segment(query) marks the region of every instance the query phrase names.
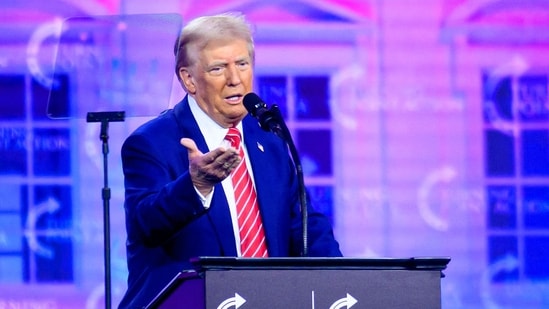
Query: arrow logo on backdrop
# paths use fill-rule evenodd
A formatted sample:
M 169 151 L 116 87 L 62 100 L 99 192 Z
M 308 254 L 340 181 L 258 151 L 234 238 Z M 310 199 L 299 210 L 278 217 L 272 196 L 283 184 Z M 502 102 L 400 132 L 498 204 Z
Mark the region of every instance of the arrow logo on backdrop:
M 237 309 L 241 306 L 247 301 L 243 298 L 237 293 L 235 293 L 235 296 L 227 299 L 222 302 L 217 308 L 218 309 L 226 309 L 230 308 L 234 306 L 235 309 Z
M 330 308 L 331 309 L 351 308 L 354 305 L 358 302 L 354 297 L 347 293 L 346 297 L 340 299 L 333 303 Z
M 59 210 L 61 206 L 58 201 L 51 197 L 45 201 L 33 207 L 29 207 L 26 223 L 26 229 L 24 232 L 28 242 L 30 249 L 38 255 L 51 259 L 55 256 L 53 250 L 42 245 L 37 237 L 40 232 L 36 231 L 36 224 L 41 216 L 47 214 L 51 214 Z M 52 236 L 56 232 L 52 232 L 47 236 Z

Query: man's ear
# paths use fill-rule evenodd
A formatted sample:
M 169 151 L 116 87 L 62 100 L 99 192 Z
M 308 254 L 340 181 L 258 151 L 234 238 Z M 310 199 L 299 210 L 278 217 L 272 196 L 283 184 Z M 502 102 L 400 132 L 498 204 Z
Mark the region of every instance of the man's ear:
M 189 69 L 182 66 L 179 70 L 179 77 L 184 87 L 187 91 L 187 92 L 191 94 L 195 94 L 196 92 L 196 88 L 194 80 Z

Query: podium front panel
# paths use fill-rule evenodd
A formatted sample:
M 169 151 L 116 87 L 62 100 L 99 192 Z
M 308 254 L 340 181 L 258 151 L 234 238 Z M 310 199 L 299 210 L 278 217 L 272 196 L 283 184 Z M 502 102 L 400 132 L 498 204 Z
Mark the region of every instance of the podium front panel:
M 440 308 L 441 304 L 440 291 L 440 271 L 372 270 L 229 270 L 209 271 L 205 273 L 205 309 L 240 308 L 286 308 L 310 308 L 314 309 L 327 308 L 360 308 L 377 309 L 400 308 L 413 309 Z
M 406 309 L 441 309 L 441 283 L 442 273 L 450 259 L 446 257 L 397 259 L 389 258 L 364 259 L 344 258 L 267 258 L 263 259 L 216 257 L 202 257 L 196 260 L 196 270 L 180 272 L 159 294 L 146 309 L 263 309 L 295 309 L 350 309 L 389 309 L 393 308 Z

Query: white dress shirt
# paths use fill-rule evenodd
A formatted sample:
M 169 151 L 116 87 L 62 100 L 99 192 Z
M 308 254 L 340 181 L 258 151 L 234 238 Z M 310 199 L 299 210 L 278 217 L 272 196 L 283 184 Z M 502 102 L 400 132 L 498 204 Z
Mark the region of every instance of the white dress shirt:
M 205 139 L 207 146 L 210 151 L 219 147 L 228 145 L 224 141 L 229 129 L 221 126 L 209 117 L 198 105 L 195 99 L 189 95 L 188 100 L 191 111 L 198 124 L 200 130 Z M 235 200 L 234 191 L 231 177 L 229 176 L 222 181 L 221 183 L 225 192 L 231 216 L 234 235 L 236 243 L 237 255 L 241 257 L 240 239 Z M 241 122 L 237 126 L 237 127 L 241 133 L 241 146 L 243 148 L 248 171 L 255 185 L 253 174 L 247 152 L 244 142 L 244 135 Z M 204 196 L 195 188 L 202 201 L 205 208 L 209 208 L 210 206 L 214 190 L 213 190 L 206 196 Z

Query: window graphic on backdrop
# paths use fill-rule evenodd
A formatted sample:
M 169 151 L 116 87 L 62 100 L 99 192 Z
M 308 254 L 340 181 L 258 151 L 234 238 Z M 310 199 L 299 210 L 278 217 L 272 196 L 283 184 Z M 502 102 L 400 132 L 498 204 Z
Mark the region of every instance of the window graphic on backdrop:
M 297 76 L 285 75 L 260 75 L 257 81 L 258 87 L 258 95 L 270 106 L 274 104 L 278 105 L 288 127 L 299 152 L 310 200 L 315 209 L 326 214 L 334 224 L 333 215 L 334 185 L 332 164 L 332 119 L 330 109 L 329 76 L 323 75 L 301 75 Z
M 72 218 L 71 164 L 70 129 L 67 121 L 49 120 L 46 114 L 46 108 L 49 91 L 26 75 L 0 75 L 0 170 L 0 240 L 0 283 L 34 283 L 73 282 Z M 68 105 L 68 82 L 66 78 L 61 78 L 57 89 L 52 92 L 52 99 L 61 101 Z
M 487 74 L 483 75 L 484 103 L 485 168 L 487 206 L 488 254 L 490 266 L 502 261 L 512 261 L 506 265 L 513 265 L 493 274 L 491 282 L 543 280 L 549 279 L 549 206 L 549 121 L 548 74 L 531 73 L 523 76 L 491 76 Z

